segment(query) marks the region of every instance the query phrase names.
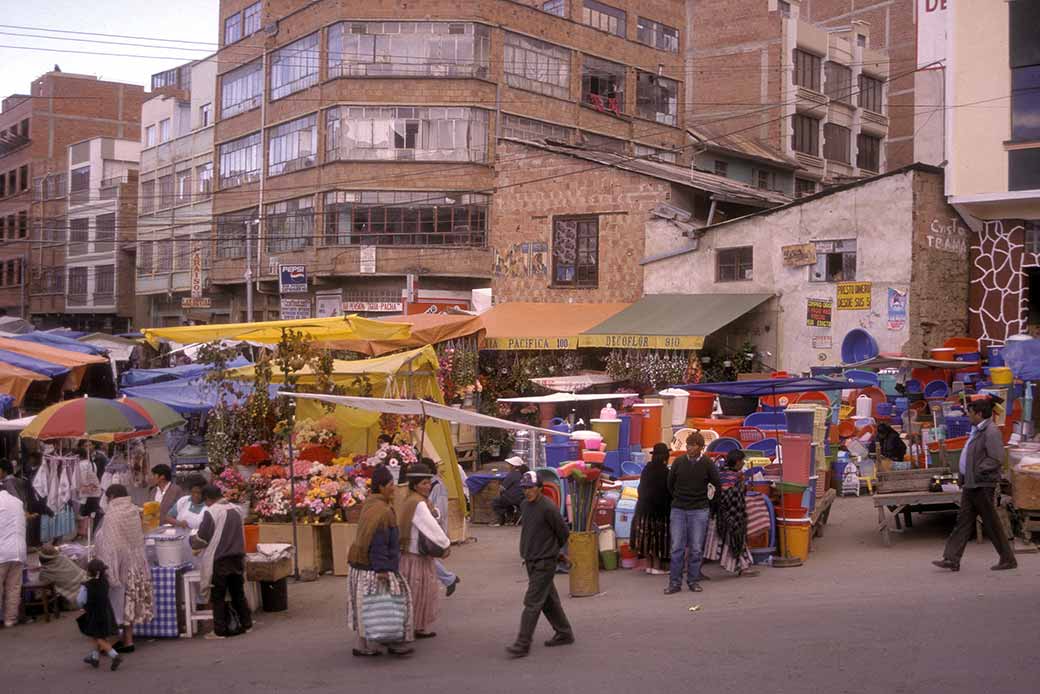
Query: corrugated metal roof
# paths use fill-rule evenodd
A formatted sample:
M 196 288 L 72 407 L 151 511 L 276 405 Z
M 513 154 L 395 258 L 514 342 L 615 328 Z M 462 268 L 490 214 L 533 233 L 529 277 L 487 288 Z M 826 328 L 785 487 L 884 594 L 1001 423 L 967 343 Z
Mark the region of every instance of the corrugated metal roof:
M 734 203 L 757 207 L 771 207 L 788 203 L 792 199 L 782 193 L 758 189 L 732 179 L 668 163 L 595 150 L 513 138 L 500 138 L 506 140 L 632 172 L 702 190 Z
M 709 149 L 734 153 L 740 156 L 766 162 L 779 167 L 790 169 L 799 168 L 799 162 L 794 158 L 760 141 L 750 138 L 739 138 L 724 132 L 721 128 L 708 125 L 687 126 L 688 134 Z

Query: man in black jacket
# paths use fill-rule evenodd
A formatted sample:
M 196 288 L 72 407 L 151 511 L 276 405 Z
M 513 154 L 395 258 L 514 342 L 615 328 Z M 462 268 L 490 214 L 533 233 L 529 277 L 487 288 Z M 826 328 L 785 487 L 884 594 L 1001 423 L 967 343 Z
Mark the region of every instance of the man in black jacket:
M 670 518 L 671 550 L 670 579 L 664 594 L 674 594 L 681 591 L 684 563 L 686 567 L 686 579 L 691 592 L 702 592 L 699 581 L 704 544 L 710 517 L 708 490 L 709 482 L 717 490 L 721 489 L 718 469 L 710 458 L 702 455 L 705 444 L 703 436 L 698 432 L 692 432 L 686 440 L 687 454 L 676 459 L 669 472 L 668 488 L 672 498 Z
M 537 476 L 537 472 L 525 472 L 521 484 L 526 501 L 521 505 L 522 521 L 520 552 L 524 560 L 529 579 L 519 633 L 515 643 L 507 647 L 507 652 L 513 659 L 528 656 L 539 614 L 544 614 L 555 631 L 553 638 L 545 642 L 546 647 L 552 647 L 571 644 L 574 640 L 572 628 L 563 610 L 561 601 L 554 584 L 557 562 L 569 536 L 569 532 L 557 507 L 542 495 L 542 483 Z

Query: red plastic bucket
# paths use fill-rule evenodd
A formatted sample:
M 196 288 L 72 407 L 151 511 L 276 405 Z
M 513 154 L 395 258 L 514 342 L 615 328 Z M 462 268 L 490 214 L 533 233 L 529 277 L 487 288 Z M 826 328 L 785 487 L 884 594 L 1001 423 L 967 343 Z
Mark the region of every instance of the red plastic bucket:
M 687 418 L 707 418 L 711 416 L 716 396 L 711 393 L 706 393 L 695 391 L 690 391 L 687 403 Z

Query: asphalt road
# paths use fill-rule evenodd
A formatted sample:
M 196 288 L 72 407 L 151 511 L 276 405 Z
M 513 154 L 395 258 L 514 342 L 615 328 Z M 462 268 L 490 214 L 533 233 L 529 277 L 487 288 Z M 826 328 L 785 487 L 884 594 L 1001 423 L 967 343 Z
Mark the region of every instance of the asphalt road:
M 766 568 L 759 577 L 726 578 L 712 565 L 704 593 L 663 596 L 666 578 L 624 571 L 601 573 L 601 596 L 563 600 L 579 641 L 574 646 L 547 650 L 539 644 L 551 631 L 542 621 L 530 658 L 508 661 L 503 650 L 515 635 L 525 581 L 516 552 L 518 528 L 475 528 L 476 543 L 456 548 L 448 563 L 464 578 L 456 595 L 444 600 L 437 638 L 419 642 L 411 659 L 355 659 L 349 652 L 354 638 L 345 623 L 345 580 L 331 577 L 290 586 L 289 612 L 260 615 L 253 633 L 225 641 L 181 640 L 142 642 L 117 673 L 91 670 L 80 661 L 87 647 L 70 614 L 51 624 L 38 623 L 0 631 L 0 692 L 79 692 L 98 687 L 107 694 L 189 692 L 247 693 L 300 691 L 481 692 L 685 692 L 858 693 L 1035 693 L 1040 672 L 1039 555 L 1019 555 L 1019 570 L 996 573 L 987 569 L 997 558 L 990 544 L 970 544 L 959 574 L 949 574 L 931 566 L 951 525 L 949 516 L 922 519 L 885 549 L 874 529 L 875 513 L 869 499 L 838 499 L 826 533 L 803 568 Z M 560 576 L 557 585 L 565 593 L 568 578 Z

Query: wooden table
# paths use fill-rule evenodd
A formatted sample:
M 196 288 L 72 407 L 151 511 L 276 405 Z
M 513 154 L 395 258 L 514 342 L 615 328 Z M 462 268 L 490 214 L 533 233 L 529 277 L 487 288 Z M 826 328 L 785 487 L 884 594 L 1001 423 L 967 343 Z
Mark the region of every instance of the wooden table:
M 912 527 L 910 516 L 912 512 L 920 513 L 953 510 L 958 509 L 961 501 L 961 492 L 939 492 L 916 491 L 885 494 L 877 494 L 873 497 L 875 506 L 878 510 L 878 529 L 886 546 L 891 546 L 891 532 L 903 532 L 901 515 L 905 519 L 907 527 Z M 981 542 L 981 531 L 977 539 Z

